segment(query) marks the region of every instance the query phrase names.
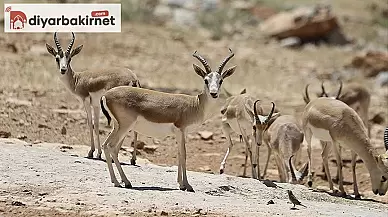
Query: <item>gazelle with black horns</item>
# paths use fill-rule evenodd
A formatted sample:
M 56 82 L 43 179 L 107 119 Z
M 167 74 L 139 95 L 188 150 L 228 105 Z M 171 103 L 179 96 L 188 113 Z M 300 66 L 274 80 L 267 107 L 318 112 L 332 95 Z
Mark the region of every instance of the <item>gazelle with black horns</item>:
M 293 170 L 291 157 L 295 155 L 299 155 L 301 151 L 301 144 L 303 143 L 304 135 L 301 129 L 299 124 L 294 116 L 290 115 L 282 115 L 275 120 L 273 122 L 265 132 L 263 137 L 264 141 L 267 145 L 270 151 L 268 156 L 270 156 L 273 151 L 278 170 L 280 182 L 299 183 L 303 180 L 307 173 L 307 169 L 308 163 L 304 164 L 297 172 Z
M 322 141 L 331 142 L 337 159 L 337 164 L 339 168 L 339 189 L 342 194 L 346 194 L 343 186 L 342 163 L 341 155 L 337 152 L 340 146 L 350 149 L 352 152 L 352 168 L 354 193 L 356 198 L 361 197 L 358 191 L 355 167 L 355 159 L 356 155 L 360 156 L 370 174 L 372 185 L 372 190 L 374 194 L 385 195 L 388 188 L 388 146 L 384 154 L 377 154 L 369 139 L 367 130 L 358 114 L 350 107 L 341 101 L 329 98 L 321 97 L 308 103 L 303 112 L 303 128 L 308 148 L 309 169 L 308 176 L 309 186 L 311 187 L 312 183 L 311 146 L 311 140 L 313 136 Z M 333 190 L 333 186 L 329 187 Z
M 264 131 L 266 130 L 271 122 L 278 117 L 279 113 L 274 113 L 275 105 L 272 101 L 272 109 L 268 115 L 264 115 L 264 112 L 260 100 L 256 100 L 251 96 L 245 93 L 238 95 L 229 97 L 221 110 L 222 118 L 222 128 L 227 140 L 228 148 L 220 166 L 220 174 L 224 172 L 226 161 L 233 146 L 230 134 L 234 131 L 239 135 L 241 135 L 242 139 L 246 146 L 245 157 L 245 161 L 243 175 L 244 177 L 246 175 L 247 161 L 249 155 L 252 168 L 252 178 L 256 179 L 261 178 L 260 174 L 259 157 L 259 149 L 262 143 Z M 269 158 L 268 158 L 265 170 L 266 172 Z M 268 157 L 270 154 L 270 149 L 268 149 Z
M 98 151 L 97 158 L 101 159 L 102 150 L 100 145 L 99 134 L 99 128 L 100 100 L 101 96 L 105 91 L 118 86 L 140 86 L 139 80 L 137 78 L 136 74 L 129 69 L 125 68 L 117 68 L 113 67 L 109 68 L 102 68 L 98 70 L 78 72 L 73 70 L 70 63 L 73 57 L 80 53 L 84 45 L 81 45 L 72 50 L 75 39 L 74 33 L 72 33 L 72 38 L 66 50 L 63 50 L 57 38 L 57 31 L 54 34 L 54 41 L 57 49 L 55 49 L 50 45 L 46 43 L 46 47 L 48 52 L 55 57 L 56 62 L 60 72 L 60 78 L 68 90 L 73 94 L 81 101 L 83 102 L 85 110 L 87 114 L 87 122 L 89 127 L 91 148 L 88 154 L 88 158 L 92 158 L 95 150 L 95 144 L 97 144 Z M 135 164 L 136 157 L 134 153 L 132 157 L 131 163 Z M 94 137 L 94 135 L 96 138 L 96 142 Z
M 204 81 L 204 88 L 202 92 L 196 96 L 166 93 L 133 87 L 117 87 L 107 91 L 102 97 L 101 101 L 103 108 L 112 119 L 113 123 L 113 129 L 103 144 L 104 152 L 107 160 L 107 164 L 111 179 L 115 186 L 119 187 L 120 185 L 115 176 L 112 164 L 112 157 L 124 184 L 127 189 L 132 187 L 115 155 L 111 153 L 113 152 L 129 130 L 133 130 L 145 135 L 162 138 L 171 135 L 175 134 L 178 142 L 178 175 L 177 180 L 181 190 L 194 191 L 187 179 L 186 170 L 186 136 L 188 128 L 201 123 L 209 117 L 214 110 L 213 106 L 217 100 L 223 80 L 235 73 L 236 65 L 224 71 L 223 68 L 234 55 L 230 48 L 230 55 L 223 60 L 216 72 L 212 71 L 207 61 L 196 52 L 192 55 L 201 62 L 205 69 L 205 71 L 201 69 L 198 65 L 193 64 L 194 70 Z

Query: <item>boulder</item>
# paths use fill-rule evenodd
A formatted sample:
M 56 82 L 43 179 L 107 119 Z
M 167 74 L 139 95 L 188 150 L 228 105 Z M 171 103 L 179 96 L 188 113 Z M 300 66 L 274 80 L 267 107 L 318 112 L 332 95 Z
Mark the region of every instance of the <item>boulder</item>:
M 283 39 L 291 37 L 298 37 L 303 41 L 318 40 L 323 39 L 327 40 L 326 38 L 331 32 L 339 29 L 340 27 L 338 23 L 337 18 L 331 11 L 330 6 L 317 5 L 314 7 L 301 7 L 288 11 L 284 11 L 274 15 L 270 17 L 260 24 L 260 29 L 264 35 L 278 39 Z
M 351 62 L 347 67 L 349 67 L 349 66 L 353 68 L 360 69 L 363 73 L 365 77 L 373 77 L 377 76 L 380 72 L 387 71 L 388 71 L 388 53 L 386 52 L 374 51 L 369 51 L 365 54 L 356 55 Z

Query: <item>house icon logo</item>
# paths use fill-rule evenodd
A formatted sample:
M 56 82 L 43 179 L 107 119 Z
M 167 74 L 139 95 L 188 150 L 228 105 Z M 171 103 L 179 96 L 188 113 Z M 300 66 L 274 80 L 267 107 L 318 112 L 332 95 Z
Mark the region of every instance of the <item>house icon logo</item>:
M 10 13 L 10 29 L 23 29 L 25 26 L 27 22 L 27 18 L 25 14 L 21 11 L 13 11 L 12 12 L 11 7 L 7 7 L 5 11 Z

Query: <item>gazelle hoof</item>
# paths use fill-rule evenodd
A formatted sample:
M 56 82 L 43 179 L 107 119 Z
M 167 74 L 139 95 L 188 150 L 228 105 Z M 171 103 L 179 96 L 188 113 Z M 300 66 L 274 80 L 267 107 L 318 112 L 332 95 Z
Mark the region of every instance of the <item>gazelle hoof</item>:
M 125 188 L 129 189 L 133 187 L 132 186 L 131 183 L 127 183 L 126 185 L 125 183 Z
M 92 159 L 93 157 L 93 155 L 94 151 L 90 150 L 88 153 L 87 158 Z
M 220 174 L 223 174 L 224 173 L 224 169 L 220 169 Z
M 355 197 L 355 199 L 361 199 L 361 195 L 360 194 L 356 194 Z
M 136 160 L 132 159 L 130 161 L 131 165 L 136 165 Z
M 101 160 L 102 160 L 101 154 L 103 153 L 98 153 L 96 157 L 96 159 Z
M 182 191 L 185 191 L 186 189 L 186 187 L 185 186 L 178 188 Z
M 312 187 L 312 181 L 308 181 L 308 186 L 311 187 Z
M 114 182 L 114 187 L 121 187 L 119 188 L 123 187 L 119 184 L 121 183 L 115 182 Z

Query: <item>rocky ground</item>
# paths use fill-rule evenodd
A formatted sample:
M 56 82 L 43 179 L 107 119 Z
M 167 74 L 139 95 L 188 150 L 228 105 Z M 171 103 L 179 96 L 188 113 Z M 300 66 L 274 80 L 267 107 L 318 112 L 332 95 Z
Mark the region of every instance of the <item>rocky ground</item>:
M 259 181 L 227 175 L 217 175 L 194 172 L 189 172 L 188 177 L 196 193 L 178 191 L 176 180 L 176 167 L 163 167 L 152 164 L 145 160 L 140 160 L 137 166 L 123 165 L 124 171 L 132 182 L 133 189 L 117 188 L 111 185 L 105 162 L 88 159 L 81 156 L 87 150 L 85 146 L 74 149 L 62 144 L 41 143 L 33 144 L 13 139 L 0 139 L 1 150 L 0 155 L 2 162 L 0 169 L 2 176 L 0 184 L 0 216 L 40 216 L 43 211 L 47 212 L 42 216 L 129 216 L 168 216 L 275 216 L 332 216 L 384 216 L 388 215 L 388 205 L 371 201 L 359 201 L 330 196 L 325 193 L 312 191 L 303 186 L 284 184 L 278 184 L 277 188 L 268 187 Z M 307 208 L 301 207 L 293 209 L 286 192 L 289 188 Z M 274 204 L 267 204 L 271 199 Z
M 358 53 L 370 49 L 385 49 L 383 42 L 388 34 L 388 30 L 375 22 L 367 1 L 354 3 L 348 0 L 334 1 L 334 10 L 339 13 L 344 32 L 357 40 L 355 44 L 346 46 L 306 45 L 297 49 L 285 49 L 276 42 L 264 39 L 256 27 L 246 27 L 241 34 L 226 36 L 219 40 L 212 40 L 212 33 L 200 28 L 193 30 L 169 26 L 124 22 L 121 34 L 76 34 L 75 46 L 84 44 L 83 51 L 72 60 L 73 68 L 79 70 L 112 66 L 126 66 L 136 72 L 145 86 L 156 88 L 167 88 L 191 94 L 197 94 L 203 86 L 202 81 L 193 71 L 192 66 L 197 61 L 190 55 L 196 50 L 205 56 L 214 68 L 228 53 L 228 47 L 232 48 L 236 55 L 229 64 L 238 66 L 234 75 L 224 81 L 223 87 L 235 95 L 244 88 L 254 96 L 268 102 L 273 101 L 282 113 L 294 115 L 299 118 L 304 107 L 302 96 L 304 85 L 310 83 L 312 97 L 320 90 L 319 84 L 324 80 L 328 90 L 334 93 L 338 85 L 335 79 L 339 77 L 346 83 L 351 80 L 361 82 L 370 89 L 372 96 L 369 117 L 379 114 L 386 121 L 372 126 L 371 142 L 380 154 L 383 150 L 383 131 L 388 119 L 388 88 L 378 86 L 373 78 L 364 78 L 359 72 L 343 68 Z M 46 52 L 45 43 L 54 44 L 51 33 L 37 34 L 0 34 L 0 137 L 18 138 L 33 145 L 32 147 L 1 145 L 9 154 L 7 158 L 0 158 L 2 165 L 13 159 L 18 164 L 7 169 L 10 173 L 32 175 L 20 162 L 36 163 L 40 161 L 43 168 L 56 163 L 52 157 L 47 157 L 53 162 L 45 164 L 43 156 L 50 156 L 46 148 L 58 150 L 59 142 L 76 150 L 77 157 L 69 157 L 69 150 L 60 154 L 62 160 L 81 167 L 69 166 L 68 177 L 60 176 L 50 168 L 39 170 L 41 176 L 46 177 L 45 172 L 52 172 L 50 180 L 58 179 L 65 186 L 73 186 L 78 195 L 70 197 L 69 206 L 75 204 L 77 199 L 83 199 L 88 191 L 96 180 L 100 181 L 99 188 L 90 192 L 104 192 L 124 198 L 126 190 L 111 188 L 104 162 L 85 160 L 89 144 L 89 136 L 86 124 L 86 115 L 78 101 L 68 93 L 58 78 L 59 74 L 54 58 Z M 230 181 L 235 189 L 222 193 L 228 200 L 246 194 L 250 211 L 258 209 L 252 198 L 260 198 L 257 206 L 262 208 L 274 193 L 266 189 L 268 197 L 251 196 L 262 187 L 257 181 L 232 177 L 242 175 L 245 148 L 238 141 L 238 135 L 233 135 L 235 145 L 226 167 L 226 176 L 218 176 L 219 165 L 227 148 L 220 126 L 219 110 L 214 110 L 214 116 L 188 135 L 187 146 L 187 166 L 189 170 L 208 174 L 190 173 L 190 179 L 201 198 L 205 198 L 210 203 L 198 203 L 198 207 L 180 204 L 177 213 L 173 211 L 174 203 L 166 210 L 170 214 L 187 215 L 181 211 L 188 207 L 190 214 L 201 208 L 210 214 L 216 215 L 234 213 L 239 216 L 237 208 L 217 205 L 205 191 L 221 191 L 218 187 L 226 185 Z M 0 209 L 9 214 L 22 216 L 30 212 L 43 216 L 61 215 L 56 209 L 29 209 L 35 206 L 46 206 L 50 208 L 59 208 L 64 206 L 68 216 L 79 215 L 78 209 L 68 208 L 63 197 L 69 197 L 68 192 L 56 190 L 55 183 L 45 183 L 37 177 L 24 181 L 15 178 L 16 185 L 9 185 L 10 181 L 2 176 L 1 181 L 6 180 L 3 196 L 10 195 L 19 198 L 29 195 L 30 201 L 21 200 L 26 206 L 12 206 L 12 198 L 6 197 L 0 204 Z M 140 158 L 149 160 L 152 164 L 170 167 L 177 164 L 177 147 L 173 136 L 160 140 L 139 136 L 146 147 L 140 150 Z M 377 207 L 388 202 L 388 196 L 373 196 L 369 175 L 361 160 L 357 163 L 357 176 L 360 192 L 365 197 L 379 202 L 362 202 L 329 197 L 325 194 L 312 194 L 331 200 L 337 200 Z M 153 171 L 157 174 L 170 169 L 162 168 L 140 161 L 141 168 L 126 167 L 127 174 L 139 172 L 138 176 L 132 179 L 137 186 L 176 188 L 175 172 L 165 173 L 167 179 L 150 185 L 148 179 L 150 175 L 139 170 Z M 328 182 L 322 179 L 320 145 L 314 140 L 313 147 L 314 188 L 327 191 Z M 121 198 L 105 204 L 119 204 L 128 208 L 121 213 L 135 212 L 139 215 L 154 215 L 147 212 L 150 206 L 131 206 L 133 200 L 123 205 Z M 350 151 L 344 151 L 344 174 L 347 193 L 352 194 L 352 179 L 350 167 Z M 59 203 L 42 200 L 40 205 L 33 205 L 40 197 L 39 192 L 54 192 Z M 131 133 L 125 141 L 120 159 L 124 162 L 129 162 Z M 275 162 L 271 158 L 268 179 L 278 180 Z M 283 192 L 276 189 L 279 201 L 273 200 L 286 208 L 282 214 L 289 211 Z M 68 34 L 59 33 L 60 40 L 64 47 L 71 38 Z M 264 166 L 267 150 L 265 146 L 261 150 L 260 164 Z M 109 128 L 103 126 L 100 133 L 101 142 L 106 138 Z M 190 194 L 174 191 L 167 191 L 172 198 Z M 331 157 L 330 166 L 332 175 L 336 172 L 335 162 Z M 305 145 L 302 150 L 301 163 L 307 161 Z M 154 191 L 143 191 L 144 198 L 159 193 Z M 302 208 L 296 213 L 320 215 Z M 58 143 L 54 146 L 37 147 L 43 142 Z M 288 186 L 301 190 L 299 196 L 303 198 L 305 188 L 298 186 Z M 79 171 L 87 172 L 89 166 L 95 175 L 87 176 Z M 33 152 L 19 156 L 19 147 L 21 152 L 27 148 Z M 84 175 L 75 181 L 69 180 L 74 174 Z M 82 210 L 82 216 L 99 214 Z M 306 204 L 314 205 L 307 197 L 303 199 Z M 159 206 L 157 215 L 161 215 L 164 206 Z M 95 201 L 85 203 L 93 209 Z M 106 119 L 101 117 L 101 125 L 106 126 Z M 26 185 L 26 192 L 19 190 L 21 185 Z M 42 187 L 37 189 L 27 186 L 36 186 L 42 183 Z M 215 184 L 218 179 L 217 185 L 206 184 L 206 179 Z M 348 210 L 360 210 L 349 205 Z M 330 215 L 329 211 L 322 211 L 322 215 Z M 271 213 L 276 209 L 262 209 Z M 375 212 L 360 207 L 364 212 Z M 250 186 L 243 187 L 240 180 Z M 219 106 L 226 98 L 221 97 Z M 105 196 L 98 196 L 90 199 L 97 199 Z M 245 189 L 254 189 L 250 193 Z M 85 183 L 79 185 L 79 180 Z

